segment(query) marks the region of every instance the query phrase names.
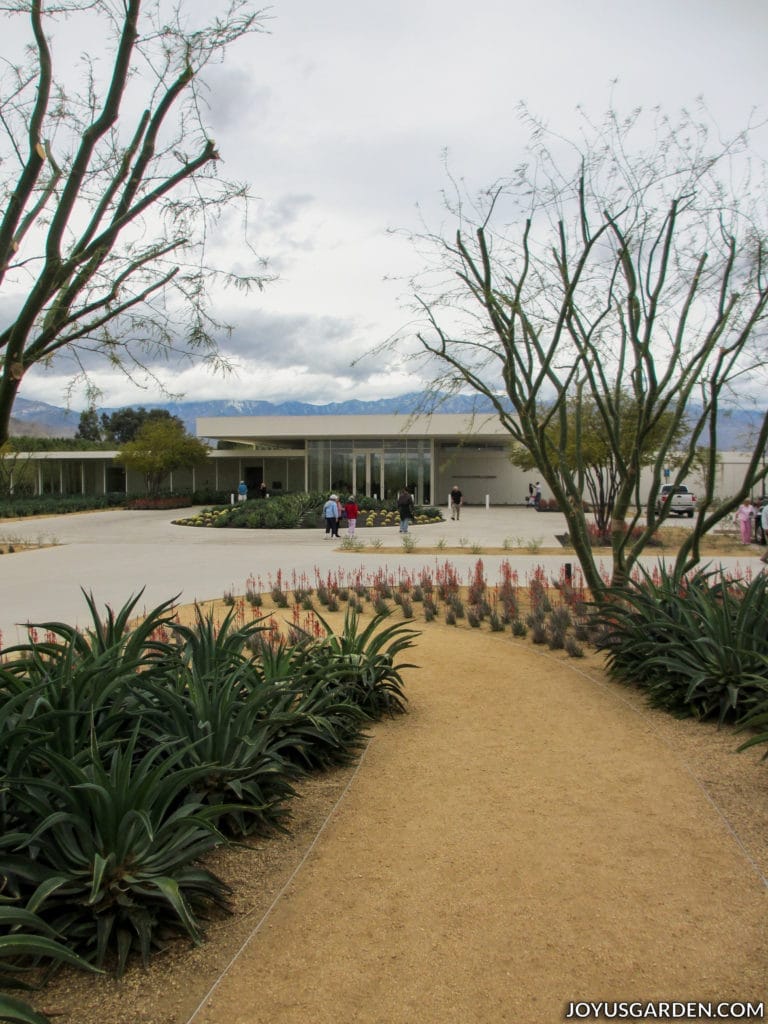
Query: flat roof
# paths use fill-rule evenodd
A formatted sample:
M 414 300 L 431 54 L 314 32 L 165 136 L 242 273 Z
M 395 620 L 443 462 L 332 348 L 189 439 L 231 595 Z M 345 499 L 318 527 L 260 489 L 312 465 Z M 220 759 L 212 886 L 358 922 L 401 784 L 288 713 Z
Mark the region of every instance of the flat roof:
M 472 415 L 435 413 L 431 415 L 376 414 L 372 415 L 268 416 L 249 416 L 201 417 L 196 420 L 197 436 L 244 443 L 266 440 L 316 440 L 338 438 L 353 439 L 410 437 L 415 438 L 509 438 L 508 432 L 495 414 L 481 413 Z

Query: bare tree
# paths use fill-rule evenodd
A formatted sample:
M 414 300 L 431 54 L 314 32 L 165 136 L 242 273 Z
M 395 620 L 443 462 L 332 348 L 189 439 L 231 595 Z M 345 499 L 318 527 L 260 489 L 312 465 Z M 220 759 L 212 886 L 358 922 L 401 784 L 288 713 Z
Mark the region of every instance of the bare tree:
M 416 306 L 426 323 L 417 336 L 434 369 L 433 394 L 470 388 L 491 400 L 513 443 L 527 451 L 567 517 L 571 539 L 593 594 L 605 592 L 588 537 L 584 460 L 568 456 L 586 446 L 584 429 L 599 429 L 609 447 L 617 479 L 610 524 L 614 586 L 623 584 L 665 515 L 653 511 L 667 465 L 676 466 L 670 483 L 680 483 L 705 450 L 704 488 L 694 529 L 678 555 L 677 568 L 682 572 L 698 562 L 700 537 L 732 510 L 766 473 L 762 458 L 768 438 L 768 413 L 764 417 L 739 489 L 722 503 L 715 502 L 718 414 L 735 393 L 745 400 L 765 387 L 766 241 L 762 220 L 766 193 L 750 159 L 750 130 L 728 143 L 714 144 L 705 126 L 687 113 L 675 124 L 656 113 L 650 126 L 640 110 L 622 121 L 612 110 L 598 127 L 583 118 L 581 138 L 570 144 L 522 112 L 532 135 L 527 160 L 511 177 L 471 198 L 463 184 L 453 181 L 445 203 L 457 226 L 453 238 L 426 230 L 414 239 L 427 258 L 426 270 L 411 282 Z M 641 469 L 651 478 L 647 504 L 641 508 Z M 687 443 L 681 452 L 678 440 L 687 418 Z
M 12 406 L 24 375 L 34 364 L 47 363 L 64 351 L 75 361 L 75 377 L 88 382 L 94 352 L 128 374 L 148 373 L 152 359 L 186 351 L 216 363 L 220 358 L 214 335 L 224 327 L 213 319 L 208 305 L 209 287 L 216 280 L 249 288 L 263 284 L 264 268 L 254 259 L 254 273 L 238 277 L 206 265 L 205 238 L 217 216 L 234 201 L 248 199 L 245 185 L 224 181 L 216 175 L 217 147 L 205 129 L 201 73 L 236 41 L 262 27 L 261 14 L 245 0 L 232 0 L 206 25 L 195 27 L 182 2 L 170 9 L 163 0 L 60 0 L 45 10 L 42 0 L 13 0 L 2 9 L 27 20 L 29 39 L 23 55 L 5 65 L 0 76 L 0 280 L 4 307 L 12 311 L 0 333 L 0 444 L 7 437 Z M 60 32 L 86 40 L 89 53 L 75 65 L 55 47 Z

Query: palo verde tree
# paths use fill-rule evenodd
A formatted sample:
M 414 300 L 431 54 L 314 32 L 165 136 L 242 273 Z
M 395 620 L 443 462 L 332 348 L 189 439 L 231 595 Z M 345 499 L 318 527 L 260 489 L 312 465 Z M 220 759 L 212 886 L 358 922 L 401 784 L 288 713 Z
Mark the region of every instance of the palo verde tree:
M 117 454 L 115 461 L 143 475 L 149 495 L 156 496 L 165 480 L 175 469 L 190 468 L 204 464 L 208 456 L 208 449 L 205 444 L 187 433 L 183 425 L 174 417 L 147 419 L 139 430 L 134 439 L 124 444 Z
M 214 336 L 217 328 L 208 303 L 210 285 L 217 280 L 249 289 L 264 282 L 256 262 L 253 273 L 237 276 L 206 264 L 205 241 L 217 216 L 231 204 L 248 199 L 246 187 L 217 176 L 218 151 L 204 124 L 203 71 L 213 62 L 220 61 L 231 44 L 261 28 L 260 15 L 246 0 L 224 0 L 208 24 L 193 25 L 193 6 L 162 0 L 51 0 L 5 0 L 4 11 L 27 24 L 15 61 L 6 44 L 0 82 L 0 294 L 10 315 L 0 331 L 0 445 L 7 438 L 10 414 L 19 386 L 31 366 L 48 362 L 65 351 L 74 364 L 73 375 L 89 382 L 95 353 L 131 376 L 147 376 L 151 362 L 165 354 L 185 352 L 221 364 Z M 61 38 L 88 52 L 74 64 Z
M 549 423 L 550 442 L 553 448 L 561 451 L 570 471 L 576 475 L 586 502 L 591 510 L 596 530 L 601 540 L 610 541 L 612 514 L 622 481 L 621 470 L 610 436 L 604 431 L 600 411 L 594 401 L 584 399 L 579 403 L 569 399 L 566 410 L 567 434 L 565 444 L 561 447 L 559 441 L 559 418 Z M 617 431 L 617 437 L 624 448 L 623 457 L 624 464 L 635 453 L 640 467 L 653 466 L 659 445 L 673 428 L 670 442 L 674 450 L 669 454 L 666 469 L 671 470 L 680 460 L 680 451 L 687 437 L 687 423 L 684 419 L 673 426 L 671 412 L 660 416 L 656 429 L 645 438 L 646 451 L 639 448 L 632 427 L 637 415 L 632 396 L 625 396 L 621 406 L 621 414 L 628 422 Z M 528 449 L 515 444 L 510 454 L 510 461 L 523 470 L 532 471 L 538 468 Z
M 656 499 L 673 450 L 678 457 L 670 483 L 682 482 L 704 449 L 704 483 L 694 528 L 678 554 L 677 569 L 683 572 L 698 562 L 700 539 L 766 475 L 763 456 L 768 438 L 768 412 L 764 415 L 737 491 L 720 504 L 715 501 L 719 414 L 732 396 L 764 393 L 765 335 L 768 280 L 766 276 L 765 191 L 750 162 L 750 130 L 728 143 L 714 141 L 704 125 L 686 113 L 677 122 L 636 111 L 624 120 L 612 111 L 598 127 L 583 118 L 581 138 L 571 144 L 522 113 L 531 132 L 527 161 L 509 177 L 473 197 L 456 181 L 445 202 L 457 228 L 452 237 L 427 231 L 415 238 L 427 268 L 410 283 L 425 326 L 416 335 L 434 373 L 433 394 L 470 388 L 490 400 L 515 445 L 526 450 L 566 515 L 571 540 L 593 594 L 598 598 L 605 590 L 588 538 L 584 459 L 572 456 L 587 448 L 586 430 L 599 430 L 610 449 L 617 480 L 610 524 L 614 585 L 622 585 L 664 516 L 654 514 Z M 641 507 L 641 471 L 645 471 L 647 502 Z M 675 449 L 687 421 L 687 438 L 682 452 Z

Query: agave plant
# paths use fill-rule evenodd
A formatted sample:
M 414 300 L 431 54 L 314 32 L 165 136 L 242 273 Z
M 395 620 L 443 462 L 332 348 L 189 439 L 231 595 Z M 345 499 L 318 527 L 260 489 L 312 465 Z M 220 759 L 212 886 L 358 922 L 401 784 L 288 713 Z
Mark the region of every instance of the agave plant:
M 173 611 L 177 597 L 168 599 L 141 617 L 136 615 L 136 608 L 143 594 L 143 588 L 137 594 L 130 597 L 115 614 L 110 605 L 105 606 L 104 617 L 100 614 L 92 593 L 82 590 L 91 618 L 91 627 L 82 629 L 65 623 L 53 621 L 28 625 L 30 634 L 42 632 L 53 637 L 59 637 L 64 645 L 71 646 L 78 657 L 87 660 L 109 651 L 114 655 L 118 649 L 126 661 L 141 660 L 159 646 L 154 636 L 156 632 L 175 623 Z M 5 654 L 22 655 L 39 646 L 35 640 L 6 649 Z
M 739 752 L 757 745 L 768 745 L 768 655 L 763 655 L 763 669 L 760 679 L 754 679 L 754 691 L 752 695 L 752 706 L 742 719 L 739 725 L 739 731 L 749 731 L 754 734 L 738 748 Z M 763 759 L 768 759 L 768 750 L 763 754 Z
M 200 677 L 211 677 L 217 673 L 224 674 L 250 661 L 252 657 L 248 644 L 267 628 L 264 617 L 238 627 L 235 620 L 238 609 L 232 607 L 223 621 L 217 625 L 212 610 L 205 614 L 195 605 L 195 622 L 191 627 L 175 623 L 171 629 L 180 646 L 179 657 L 183 663 L 193 668 Z
M 308 651 L 309 655 L 303 664 L 299 664 L 294 679 L 280 688 L 291 697 L 291 714 L 280 727 L 281 753 L 305 771 L 315 771 L 350 764 L 362 748 L 366 739 L 363 729 L 370 716 L 345 695 L 349 671 L 342 665 L 342 677 L 329 678 L 329 665 L 323 660 L 317 661 Z
M 170 755 L 158 748 L 136 757 L 136 730 L 128 743 L 112 748 L 104 758 L 94 745 L 78 764 L 52 750 L 46 753 L 50 769 L 48 776 L 17 781 L 17 799 L 28 815 L 28 827 L 0 836 L 0 874 L 6 878 L 8 894 L 26 900 L 27 909 L 40 915 L 73 949 L 99 966 L 110 962 L 121 976 L 131 952 L 137 951 L 146 964 L 151 950 L 169 933 L 185 933 L 198 943 L 203 935 L 198 917 L 209 906 L 226 908 L 226 887 L 210 872 L 195 865 L 196 860 L 222 840 L 214 823 L 222 809 L 204 807 L 188 795 L 207 768 L 179 767 L 183 748 Z
M 16 704 L 16 729 L 24 729 L 28 743 L 35 737 L 45 737 L 45 746 L 73 759 L 96 738 L 101 746 L 125 738 L 135 723 L 128 711 L 136 689 L 165 653 L 167 646 L 152 637 L 161 628 L 170 624 L 169 611 L 174 599 L 164 602 L 152 611 L 132 630 L 128 626 L 141 592 L 115 613 L 107 606 L 105 620 L 100 619 L 92 596 L 85 595 L 92 617 L 92 628 L 82 631 L 65 623 L 45 622 L 30 628 L 47 636 L 41 643 L 35 640 L 7 649 L 8 659 L 0 683 L 0 701 L 22 691 L 29 697 L 22 705 Z
M 350 763 L 362 747 L 364 739 L 363 728 L 368 716 L 339 692 L 342 680 L 349 675 L 349 668 L 339 661 L 336 667 L 336 685 L 330 685 L 327 662 L 314 656 L 315 640 L 298 629 L 292 642 L 283 638 L 267 640 L 259 636 L 249 646 L 254 654 L 252 685 L 275 688 L 287 700 L 290 711 L 280 725 L 281 755 L 308 772 Z
M 412 646 L 419 633 L 401 623 L 380 628 L 389 613 L 375 614 L 365 628 L 360 629 L 360 618 L 354 610 L 348 609 L 345 615 L 342 632 L 337 635 L 326 621 L 318 617 L 326 632 L 326 636 L 312 647 L 312 653 L 317 662 L 324 664 L 330 684 L 339 689 L 350 702 L 356 704 L 371 720 L 378 720 L 386 714 L 393 715 L 405 711 L 406 701 L 402 673 L 404 669 L 417 667 L 410 663 L 396 663 L 397 656 Z
M 91 965 L 58 941 L 59 935 L 39 917 L 27 909 L 8 905 L 7 900 L 0 904 L 0 986 L 5 989 L 13 988 L 28 989 L 32 987 L 20 979 L 19 975 L 30 966 L 36 967 L 45 962 L 56 964 L 65 963 L 84 970 L 96 970 Z M 50 1024 L 48 1017 L 36 1011 L 26 1003 L 5 994 L 0 994 L 0 1020 L 17 1024 Z
M 193 786 L 196 798 L 204 805 L 226 805 L 219 823 L 230 834 L 243 835 L 253 831 L 284 827 L 288 802 L 295 793 L 291 782 L 300 774 L 282 752 L 284 727 L 294 716 L 292 694 L 269 685 L 259 685 L 249 662 L 237 663 L 234 658 L 212 663 L 206 658 L 203 663 L 213 670 L 202 673 L 196 664 L 179 666 L 175 672 L 155 681 L 146 681 L 141 693 L 150 701 L 142 711 L 143 735 L 159 747 L 181 742 L 180 765 L 203 768 Z
M 597 617 L 605 632 L 609 673 L 622 680 L 646 688 L 650 702 L 678 714 L 693 714 L 701 718 L 717 716 L 721 722 L 727 717 L 738 717 L 752 701 L 761 683 L 765 681 L 768 643 L 764 628 L 768 581 L 762 574 L 749 583 L 725 579 L 720 571 L 702 569 L 684 580 L 662 569 L 657 581 L 646 577 L 640 585 L 622 592 L 621 598 L 603 608 Z

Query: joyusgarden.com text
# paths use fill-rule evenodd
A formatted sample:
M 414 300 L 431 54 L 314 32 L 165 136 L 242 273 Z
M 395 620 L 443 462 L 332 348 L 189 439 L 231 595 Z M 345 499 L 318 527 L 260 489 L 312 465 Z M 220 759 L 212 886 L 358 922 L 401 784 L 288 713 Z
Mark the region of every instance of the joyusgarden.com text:
M 564 1016 L 564 1020 L 635 1019 L 691 1020 L 764 1020 L 764 1002 L 724 1002 L 668 1001 L 649 1002 L 631 1001 L 575 1001 L 567 1004 Z

